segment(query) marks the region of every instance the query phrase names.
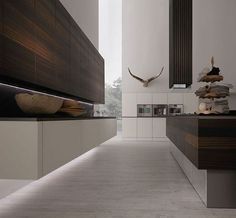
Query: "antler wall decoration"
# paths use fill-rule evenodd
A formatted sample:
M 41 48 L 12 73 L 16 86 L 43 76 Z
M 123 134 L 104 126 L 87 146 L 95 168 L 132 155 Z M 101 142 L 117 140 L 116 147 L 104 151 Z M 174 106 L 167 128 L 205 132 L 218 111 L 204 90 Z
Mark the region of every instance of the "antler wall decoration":
M 142 83 L 143 83 L 144 88 L 145 87 L 148 87 L 149 83 L 154 80 L 156 79 L 163 73 L 164 67 L 162 67 L 161 72 L 156 76 L 150 78 L 146 80 L 143 79 L 131 73 L 130 69 L 128 67 L 128 70 L 131 76 L 136 79 Z

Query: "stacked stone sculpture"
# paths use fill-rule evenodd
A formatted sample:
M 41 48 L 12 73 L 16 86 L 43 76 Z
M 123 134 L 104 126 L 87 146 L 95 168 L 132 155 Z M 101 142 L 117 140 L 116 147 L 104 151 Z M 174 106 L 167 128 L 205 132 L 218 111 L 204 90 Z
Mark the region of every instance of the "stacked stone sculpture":
M 196 113 L 199 114 L 224 114 L 229 113 L 229 106 L 227 97 L 230 95 L 230 88 L 234 87 L 230 84 L 226 84 L 222 83 L 223 79 L 224 79 L 222 75 L 220 75 L 220 70 L 219 68 L 214 66 L 214 57 L 212 57 L 211 60 L 212 69 L 206 68 L 199 74 L 199 77 L 198 82 L 205 82 L 208 84 L 203 87 L 199 88 L 195 93 L 199 98 L 199 107 Z

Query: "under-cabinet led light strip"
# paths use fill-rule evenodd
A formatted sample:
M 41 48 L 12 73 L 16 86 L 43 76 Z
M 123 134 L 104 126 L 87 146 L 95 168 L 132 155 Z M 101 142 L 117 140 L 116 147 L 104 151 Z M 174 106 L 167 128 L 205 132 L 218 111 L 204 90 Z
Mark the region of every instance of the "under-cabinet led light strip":
M 26 91 L 33 92 L 39 94 L 41 94 L 53 97 L 59 98 L 65 100 L 73 100 L 73 99 L 62 97 L 55 95 L 50 94 L 42 92 L 29 89 L 16 86 L 3 83 L 0 83 L 0 86 L 5 86 L 11 88 L 20 89 Z M 80 102 L 87 105 L 93 105 L 92 103 L 88 103 L 83 101 L 78 101 L 76 102 Z

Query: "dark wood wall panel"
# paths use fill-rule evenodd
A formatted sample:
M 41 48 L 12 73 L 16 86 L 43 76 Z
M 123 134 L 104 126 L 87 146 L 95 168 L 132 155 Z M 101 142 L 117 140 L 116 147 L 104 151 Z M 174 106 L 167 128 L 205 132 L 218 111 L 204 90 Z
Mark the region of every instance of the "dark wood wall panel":
M 169 47 L 170 51 L 169 52 L 170 57 L 169 58 L 169 67 L 170 71 L 169 80 L 169 87 L 172 88 L 174 84 L 186 84 L 188 88 L 192 83 L 192 0 L 169 0 L 170 4 L 170 20 L 169 18 L 170 26 L 169 24 L 170 32 Z
M 2 0 L 0 4 L 0 12 L 1 44 L 0 77 L 1 82 L 13 83 L 20 86 L 63 96 L 95 103 L 104 103 L 104 63 L 103 59 L 96 49 L 60 2 L 59 0 Z

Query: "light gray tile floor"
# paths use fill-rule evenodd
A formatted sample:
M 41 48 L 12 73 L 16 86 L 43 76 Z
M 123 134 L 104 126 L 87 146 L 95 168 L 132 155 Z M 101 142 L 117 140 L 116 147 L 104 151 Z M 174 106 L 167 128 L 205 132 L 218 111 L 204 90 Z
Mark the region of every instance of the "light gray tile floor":
M 216 209 L 207 209 L 194 190 L 169 152 L 168 146 L 168 142 L 155 142 L 125 141 L 114 139 L 96 148 L 49 175 L 33 183 L 0 201 L 0 218 L 114 218 L 204 218 L 236 218 L 236 210 Z

